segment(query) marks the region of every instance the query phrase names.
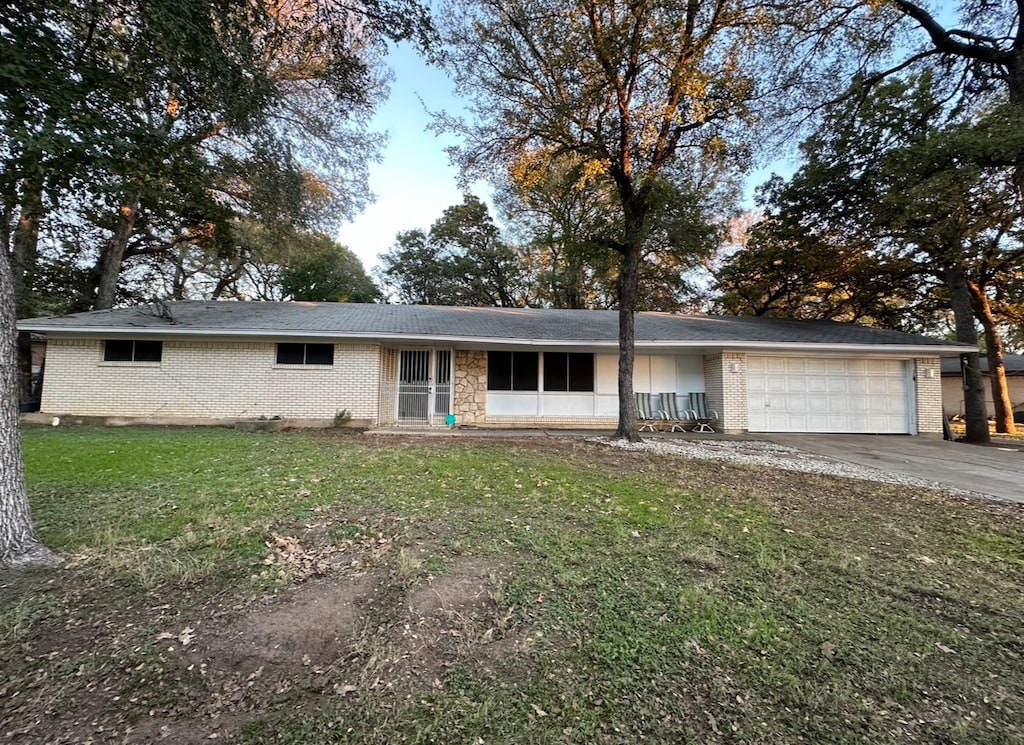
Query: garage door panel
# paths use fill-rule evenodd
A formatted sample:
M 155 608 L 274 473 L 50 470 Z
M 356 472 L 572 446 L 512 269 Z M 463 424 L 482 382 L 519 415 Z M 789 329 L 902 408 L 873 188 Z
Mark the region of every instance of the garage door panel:
M 792 393 L 807 392 L 809 382 L 807 378 L 803 377 L 792 377 L 792 376 L 787 379 L 787 391 Z
M 848 391 L 848 387 L 847 380 L 843 378 L 831 377 L 826 380 L 826 391 L 830 394 L 846 394 Z
M 868 395 L 886 395 L 889 391 L 887 382 L 885 378 L 876 377 L 872 378 L 864 378 L 863 381 Z
M 870 413 L 872 403 L 869 399 L 863 398 L 859 398 L 855 399 L 850 399 L 848 402 L 850 412 L 854 414 L 861 415 Z
M 854 394 L 865 395 L 869 393 L 869 381 L 865 378 L 861 377 L 859 378 L 854 378 L 848 381 L 848 392 Z
M 843 416 L 849 414 L 851 411 L 851 407 L 847 398 L 831 397 L 828 402 L 828 412 L 835 416 Z
M 811 432 L 828 432 L 828 427 L 829 417 L 825 415 L 816 415 L 809 417 L 808 416 L 807 429 L 803 431 Z
M 824 396 L 811 396 L 806 399 L 807 405 L 807 409 L 818 414 L 827 414 L 829 411 L 829 399 Z
M 746 367 L 748 372 L 758 373 L 759 374 L 765 372 L 766 358 L 760 357 L 748 357 L 746 361 Z
M 869 397 L 865 399 L 867 412 L 872 414 L 889 415 L 891 405 L 889 399 L 881 397 Z
M 865 360 L 864 363 L 869 374 L 878 375 L 891 375 L 902 371 L 902 363 L 892 360 Z
M 906 433 L 910 431 L 910 416 L 908 400 L 908 379 L 903 361 L 843 358 L 749 357 L 747 363 L 748 425 L 751 432 L 888 433 Z

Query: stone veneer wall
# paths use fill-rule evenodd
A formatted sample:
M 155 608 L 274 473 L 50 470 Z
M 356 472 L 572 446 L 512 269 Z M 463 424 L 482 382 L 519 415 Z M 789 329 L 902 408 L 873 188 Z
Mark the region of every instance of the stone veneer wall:
M 710 408 L 718 412 L 720 417 L 719 422 L 713 424 L 717 430 L 728 433 L 742 433 L 748 430 L 748 403 L 746 379 L 746 354 L 741 352 L 725 352 L 704 356 L 704 366 L 705 388 Z
M 485 423 L 486 417 L 487 383 L 487 351 L 469 350 L 454 350 L 454 393 L 453 412 L 457 418 L 458 424 L 476 425 Z
M 915 358 L 914 363 L 915 401 L 917 412 L 917 433 L 923 435 L 943 435 L 943 419 L 942 388 L 940 359 L 934 358 Z
M 378 416 L 380 353 L 376 344 L 335 344 L 334 365 L 277 365 L 275 342 L 178 339 L 164 339 L 161 362 L 103 362 L 103 339 L 50 336 L 48 341 L 47 362 L 41 406 L 43 413 L 66 415 L 162 418 L 233 419 L 280 416 L 285 418 L 332 419 L 340 410 L 347 410 L 354 420 L 375 422 Z

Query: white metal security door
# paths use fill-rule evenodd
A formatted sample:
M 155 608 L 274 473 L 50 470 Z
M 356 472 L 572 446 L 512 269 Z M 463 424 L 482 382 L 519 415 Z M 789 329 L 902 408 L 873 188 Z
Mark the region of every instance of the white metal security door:
M 912 424 L 908 399 L 909 385 L 905 362 L 899 360 L 873 359 L 781 357 L 751 357 L 747 359 L 748 429 L 753 432 L 859 433 L 898 434 L 910 432 Z
M 444 424 L 447 416 L 451 411 L 452 384 L 452 355 L 450 350 L 401 350 L 399 364 L 398 407 L 398 418 L 400 423 L 425 425 L 434 424 Z

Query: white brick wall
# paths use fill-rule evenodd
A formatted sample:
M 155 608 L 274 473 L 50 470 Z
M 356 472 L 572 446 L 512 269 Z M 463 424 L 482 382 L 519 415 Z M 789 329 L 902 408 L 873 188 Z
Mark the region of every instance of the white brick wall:
M 742 433 L 748 430 L 748 400 L 746 380 L 746 354 L 741 352 L 726 352 L 718 354 L 705 355 L 704 360 L 704 372 L 706 391 L 710 408 L 719 412 L 720 420 L 714 428 L 727 433 Z
M 942 387 L 940 363 L 939 358 L 918 358 L 914 360 L 915 400 L 917 408 L 917 429 L 919 434 L 932 435 L 941 435 L 943 431 L 942 421 L 943 415 Z
M 233 418 L 273 417 L 296 418 L 331 418 L 344 408 L 356 419 L 377 420 L 381 355 L 378 344 L 335 344 L 334 366 L 277 366 L 275 342 L 164 340 L 161 363 L 103 363 L 103 340 L 62 337 L 49 335 L 41 409 L 45 413 L 90 416 Z
M 231 419 L 279 416 L 294 419 L 329 419 L 344 408 L 356 419 L 385 425 L 394 423 L 398 353 L 375 344 L 335 344 L 334 366 L 277 366 L 275 342 L 165 340 L 161 363 L 104 363 L 102 340 L 49 335 L 41 409 L 45 413 L 57 415 Z M 721 414 L 715 429 L 726 432 L 744 432 L 749 428 L 745 353 L 725 352 L 704 356 L 705 388 L 710 406 Z M 938 358 L 914 359 L 915 394 L 918 433 L 931 435 L 942 433 L 942 392 Z M 613 426 L 616 420 L 554 417 L 549 419 L 528 418 L 531 424 Z M 520 417 L 487 418 L 488 424 L 510 426 L 527 423 Z
M 381 364 L 379 370 L 380 378 L 379 411 L 378 426 L 394 426 L 398 422 L 397 401 L 397 386 L 399 371 L 400 354 L 397 348 L 382 348 L 380 354 Z

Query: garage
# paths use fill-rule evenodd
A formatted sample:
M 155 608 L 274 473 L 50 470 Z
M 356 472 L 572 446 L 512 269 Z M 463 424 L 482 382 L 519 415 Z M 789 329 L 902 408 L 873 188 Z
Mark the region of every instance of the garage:
M 912 425 L 909 402 L 910 381 L 906 363 L 902 360 L 863 358 L 791 357 L 750 356 L 747 360 L 748 428 L 750 432 L 784 432 L 902 434 L 910 433 Z

